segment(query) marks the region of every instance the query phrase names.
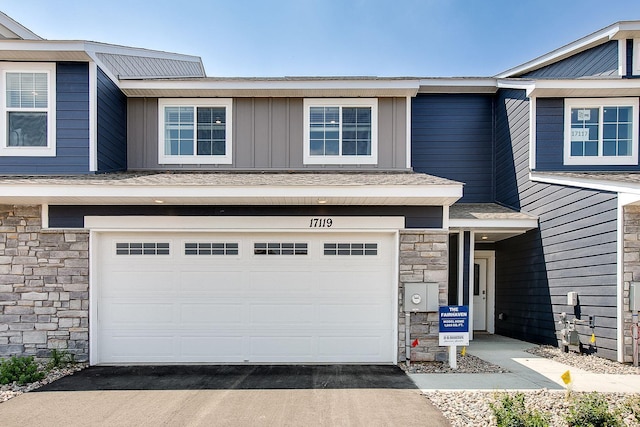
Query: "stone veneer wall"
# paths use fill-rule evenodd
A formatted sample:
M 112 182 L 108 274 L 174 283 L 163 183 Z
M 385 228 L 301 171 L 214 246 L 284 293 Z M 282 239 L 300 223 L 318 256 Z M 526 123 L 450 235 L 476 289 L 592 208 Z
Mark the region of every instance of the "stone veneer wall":
M 88 232 L 83 230 L 42 230 L 40 206 L 0 205 L 0 357 L 15 355 L 34 355 L 41 358 L 48 357 L 52 349 L 63 349 L 76 355 L 76 361 L 88 360 L 88 311 L 89 307 L 88 290 L 89 277 Z
M 633 340 L 631 332 L 632 320 L 632 314 L 630 310 L 630 287 L 631 283 L 636 283 L 640 290 L 640 206 L 632 205 L 624 206 L 623 231 L 624 235 L 623 248 L 624 255 L 623 280 L 624 284 L 623 295 L 624 358 L 624 362 L 633 362 Z
M 405 316 L 403 304 L 405 283 L 438 283 L 439 289 L 439 305 L 447 305 L 448 269 L 448 248 L 449 236 L 447 232 L 415 229 L 405 229 L 400 232 L 399 305 L 399 334 L 398 339 L 399 361 L 406 361 L 405 348 Z M 438 313 L 433 311 L 428 313 L 412 313 L 410 320 L 410 337 L 411 341 L 418 339 L 419 345 L 411 349 L 411 361 L 446 361 L 448 357 L 447 348 L 438 346 Z

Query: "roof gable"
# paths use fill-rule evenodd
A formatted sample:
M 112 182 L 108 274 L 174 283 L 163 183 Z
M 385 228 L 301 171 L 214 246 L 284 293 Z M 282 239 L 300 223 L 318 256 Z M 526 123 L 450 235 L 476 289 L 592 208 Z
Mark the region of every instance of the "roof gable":
M 507 78 L 522 77 L 535 71 L 559 62 L 568 58 L 609 42 L 613 40 L 622 40 L 640 37 L 640 21 L 620 21 L 593 33 L 525 63 L 505 71 L 495 76 L 497 78 Z
M 12 19 L 4 13 L 0 12 L 0 39 L 7 39 L 30 40 L 42 40 L 42 38 L 37 35 L 30 30 L 25 27 Z

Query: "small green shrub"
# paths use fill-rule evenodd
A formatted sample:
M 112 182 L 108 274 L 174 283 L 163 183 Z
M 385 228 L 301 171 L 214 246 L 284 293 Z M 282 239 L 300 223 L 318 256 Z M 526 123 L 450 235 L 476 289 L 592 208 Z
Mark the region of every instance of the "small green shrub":
M 635 396 L 631 396 L 626 399 L 624 403 L 624 410 L 632 414 L 636 421 L 640 423 L 640 396 L 636 395 Z
M 52 349 L 50 355 L 50 360 L 47 364 L 47 369 L 51 370 L 51 369 L 63 367 L 69 364 L 75 363 L 75 355 L 65 350 Z
M 593 392 L 577 398 L 574 404 L 569 410 L 569 414 L 565 418 L 570 427 L 622 427 L 623 424 L 619 417 L 619 415 L 611 411 L 605 398 L 597 393 Z
M 40 371 L 35 361 L 33 356 L 23 357 L 14 356 L 7 360 L 3 360 L 0 364 L 0 384 L 8 384 L 14 382 L 14 381 L 21 385 L 41 380 L 46 375 Z
M 545 427 L 550 426 L 548 416 L 536 410 L 529 411 L 525 408 L 524 397 L 524 393 L 516 393 L 513 397 L 509 395 L 503 395 L 499 404 L 490 403 L 489 405 L 496 419 L 497 427 Z

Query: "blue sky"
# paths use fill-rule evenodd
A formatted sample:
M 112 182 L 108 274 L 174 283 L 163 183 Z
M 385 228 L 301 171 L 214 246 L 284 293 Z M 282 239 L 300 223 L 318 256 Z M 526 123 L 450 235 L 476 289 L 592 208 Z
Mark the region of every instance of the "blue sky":
M 208 76 L 491 76 L 550 51 L 620 20 L 640 20 L 640 0 L 573 0 L 325 0 L 321 1 L 307 0 L 114 0 L 97 2 L 85 0 L 0 0 L 0 10 L 44 38 L 89 40 L 190 54 L 202 56 Z

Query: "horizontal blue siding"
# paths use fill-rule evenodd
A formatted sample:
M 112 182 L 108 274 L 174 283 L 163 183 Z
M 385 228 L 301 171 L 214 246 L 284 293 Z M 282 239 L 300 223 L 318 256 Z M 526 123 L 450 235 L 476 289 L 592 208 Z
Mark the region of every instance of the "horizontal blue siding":
M 120 90 L 107 76 L 102 70 L 98 68 L 97 79 L 97 106 L 98 110 L 97 131 L 97 159 L 99 172 L 112 172 L 126 169 L 127 163 L 126 129 L 127 121 L 127 101 L 125 96 Z
M 523 75 L 522 77 L 549 78 L 566 78 L 618 76 L 618 42 L 614 40 L 593 48 L 587 50 L 555 63 Z
M 562 311 L 570 316 L 596 316 L 595 329 L 597 347 L 588 348 L 591 331 L 588 327 L 580 327 L 579 332 L 586 349 L 608 358 L 615 359 L 617 350 L 616 308 L 617 212 L 617 195 L 613 193 L 529 181 L 528 164 L 528 101 L 523 91 L 499 91 L 496 107 L 496 151 L 497 155 L 496 188 L 497 201 L 539 216 L 539 228 L 523 235 L 496 243 L 496 314 L 503 313 L 503 320 L 496 319 L 496 333 L 535 342 L 557 344 L 557 332 L 561 327 L 557 322 Z M 557 117 L 556 110 L 561 109 L 562 100 L 538 100 L 538 111 L 541 117 Z M 579 305 L 576 310 L 566 305 L 566 294 L 570 291 L 578 291 Z M 558 121 L 548 120 L 542 133 L 553 132 Z M 539 149 L 545 145 L 538 139 Z
M 63 62 L 57 63 L 56 82 L 56 147 L 56 157 L 0 157 L 0 174 L 80 174 L 89 172 L 89 79 L 87 63 L 70 63 Z
M 536 102 L 536 170 L 541 171 L 636 171 L 640 170 L 640 166 L 636 165 L 598 165 L 594 166 L 586 165 L 564 165 L 564 99 L 560 98 L 538 98 Z
M 476 95 L 419 95 L 412 101 L 412 166 L 415 171 L 451 179 L 465 183 L 462 202 L 493 202 L 493 100 L 492 96 Z

